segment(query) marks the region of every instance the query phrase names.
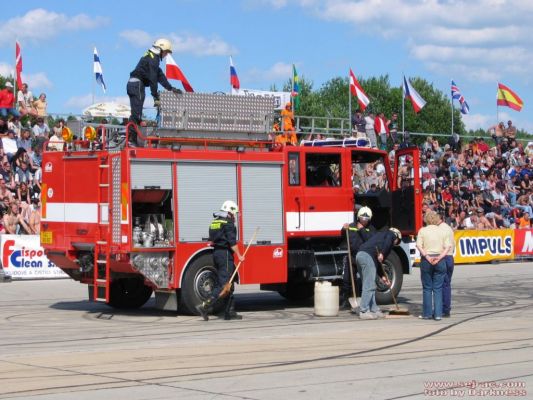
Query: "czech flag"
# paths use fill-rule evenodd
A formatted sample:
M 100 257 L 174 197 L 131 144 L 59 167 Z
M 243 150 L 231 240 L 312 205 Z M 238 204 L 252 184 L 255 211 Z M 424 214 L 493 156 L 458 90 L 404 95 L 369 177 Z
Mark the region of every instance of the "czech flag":
M 370 101 L 354 74 L 350 68 L 349 73 L 350 91 L 353 96 L 357 97 L 358 101 L 361 111 L 364 111 L 370 102 Z
M 511 108 L 517 111 L 521 111 L 523 106 L 523 102 L 519 96 L 508 87 L 498 82 L 497 99 L 497 106 L 506 106 Z
M 426 102 L 415 89 L 414 89 L 409 80 L 407 80 L 404 75 L 404 86 L 403 84 L 404 97 L 410 100 L 413 106 L 415 113 L 417 113 L 425 106 Z
M 168 54 L 165 58 L 166 62 L 165 74 L 167 79 L 172 79 L 181 81 L 182 85 L 186 92 L 194 92 L 192 87 L 171 55 L 172 54 Z
M 240 89 L 240 84 L 239 79 L 236 72 L 235 67 L 234 67 L 232 58 L 230 55 L 230 83 L 233 89 Z

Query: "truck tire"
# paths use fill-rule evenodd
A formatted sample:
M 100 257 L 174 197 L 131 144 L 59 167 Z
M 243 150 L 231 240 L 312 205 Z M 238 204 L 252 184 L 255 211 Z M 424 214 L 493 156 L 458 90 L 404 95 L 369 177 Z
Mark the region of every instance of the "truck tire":
M 145 286 L 143 278 L 123 278 L 114 280 L 111 284 L 110 291 L 110 298 L 109 305 L 114 308 L 123 309 L 134 309 L 142 307 L 147 302 L 151 296 L 153 291 L 151 287 Z
M 182 283 L 180 293 L 181 298 L 179 303 L 180 311 L 192 315 L 199 315 L 196 307 L 209 297 L 214 289 L 218 279 L 217 272 L 214 266 L 212 254 L 204 254 L 192 262 L 186 269 Z M 224 305 L 224 302 L 217 302 L 214 313 L 220 311 Z
M 396 299 L 400 292 L 403 282 L 403 270 L 401 261 L 398 255 L 393 250 L 383 264 L 383 265 L 392 283 L 392 289 L 389 288 L 381 282 L 377 282 L 376 301 L 379 304 L 390 304 L 394 302 L 390 290 L 392 290 Z
M 288 300 L 293 301 L 301 301 L 306 300 L 314 296 L 314 282 L 302 282 L 300 283 L 287 283 L 283 289 L 278 291 L 280 295 Z

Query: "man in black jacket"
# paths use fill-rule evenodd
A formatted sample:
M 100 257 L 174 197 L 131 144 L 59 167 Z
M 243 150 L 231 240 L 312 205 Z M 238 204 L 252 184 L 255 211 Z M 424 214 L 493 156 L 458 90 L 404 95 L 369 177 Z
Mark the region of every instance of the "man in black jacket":
M 349 309 L 350 305 L 348 299 L 353 293 L 351 285 L 351 274 L 355 277 L 357 272 L 355 259 L 360 246 L 376 233 L 375 228 L 370 223 L 372 216 L 372 212 L 370 208 L 365 206 L 366 207 L 361 207 L 357 213 L 357 222 L 353 222 L 349 224 L 344 224 L 341 234 L 346 242 L 346 233 L 348 233 L 348 238 L 350 245 L 350 254 L 346 256 L 343 261 L 344 265 L 343 276 L 343 283 L 341 289 L 341 302 L 340 300 L 341 309 Z M 351 257 L 352 263 L 352 267 L 354 269 L 350 274 L 350 264 L 347 257 Z
M 204 320 L 208 321 L 208 315 L 215 307 L 215 303 L 219 300 L 219 296 L 224 286 L 230 279 L 235 269 L 234 259 L 233 255 L 236 254 L 240 262 L 244 261 L 244 256 L 241 254 L 237 245 L 237 231 L 235 225 L 235 217 L 238 210 L 238 205 L 234 202 L 228 199 L 222 206 L 219 212 L 214 213 L 215 218 L 211 223 L 209 229 L 209 238 L 214 247 L 213 256 L 214 265 L 217 271 L 218 279 L 217 283 L 213 290 L 210 297 L 199 306 L 197 308 Z M 233 288 L 233 283 L 226 304 L 224 315 L 224 320 L 237 319 L 243 319 L 240 315 L 236 314 L 234 307 Z
M 384 317 L 375 300 L 376 281 L 376 273 L 380 265 L 388 256 L 392 250 L 393 246 L 398 245 L 401 240 L 401 234 L 399 230 L 395 228 L 390 228 L 389 230 L 376 233 L 367 241 L 360 246 L 356 257 L 356 261 L 362 272 L 362 278 L 363 284 L 359 318 L 362 319 L 375 319 Z
M 131 113 L 130 121 L 138 125 L 142 120 L 142 111 L 145 98 L 145 87 L 149 87 L 154 100 L 154 106 L 159 107 L 158 83 L 168 90 L 178 94 L 182 91 L 171 86 L 159 65 L 161 61 L 167 54 L 172 53 L 172 46 L 169 40 L 161 38 L 155 41 L 151 48 L 143 55 L 135 68 L 130 74 L 130 78 L 127 84 L 127 93 L 130 99 Z M 130 141 L 135 144 L 137 143 L 137 137 L 135 132 L 130 132 Z

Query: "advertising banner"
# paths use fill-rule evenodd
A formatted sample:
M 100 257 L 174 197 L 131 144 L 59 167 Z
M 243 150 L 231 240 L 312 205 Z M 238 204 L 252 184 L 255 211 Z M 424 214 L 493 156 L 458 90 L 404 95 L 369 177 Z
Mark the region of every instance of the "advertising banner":
M 291 101 L 291 92 L 281 92 L 267 91 L 247 89 L 241 89 L 232 89 L 231 94 L 234 95 L 255 96 L 266 97 L 274 97 L 275 109 L 278 110 L 282 110 L 285 106 L 285 104 Z
M 473 230 L 460 230 L 455 232 L 456 252 L 454 257 L 455 263 L 469 263 L 486 262 L 494 260 L 509 260 L 514 258 L 514 253 L 513 242 L 515 230 L 509 229 L 500 229 L 496 230 L 485 230 L 481 231 Z
M 5 274 L 10 276 L 14 279 L 31 279 L 54 278 L 64 278 L 68 276 L 45 256 L 43 248 L 40 245 L 40 239 L 39 235 L 1 235 L 0 257 Z
M 516 256 L 533 256 L 533 229 L 515 229 L 514 244 L 514 251 Z

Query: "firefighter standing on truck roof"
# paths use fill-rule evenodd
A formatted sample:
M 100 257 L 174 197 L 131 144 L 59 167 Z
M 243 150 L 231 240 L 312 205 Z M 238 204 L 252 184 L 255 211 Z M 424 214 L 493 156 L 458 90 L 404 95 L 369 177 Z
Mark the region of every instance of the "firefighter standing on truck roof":
M 282 123 L 282 133 L 276 136 L 275 142 L 285 145 L 297 145 L 297 139 L 295 131 L 294 122 L 294 114 L 292 110 L 292 106 L 290 102 L 287 102 L 285 108 L 285 109 L 281 111 Z
M 238 207 L 235 202 L 229 200 L 224 202 L 219 212 L 212 214 L 215 218 L 211 223 L 209 229 L 209 238 L 214 247 L 213 256 L 214 265 L 217 271 L 218 281 L 210 297 L 200 305 L 197 308 L 204 320 L 208 321 L 208 315 L 215 307 L 215 305 L 224 286 L 230 279 L 235 269 L 234 259 L 233 255 L 236 254 L 240 262 L 244 261 L 244 257 L 240 252 L 237 245 L 237 231 L 234 223 Z M 224 320 L 237 319 L 243 318 L 235 312 L 233 292 L 234 288 L 232 283 L 228 299 L 225 306 L 224 315 Z
M 348 239 L 350 243 L 350 248 L 351 254 L 347 255 L 344 261 L 343 282 L 341 289 L 341 297 L 340 301 L 341 309 L 349 309 L 350 305 L 348 299 L 352 294 L 350 267 L 347 257 L 351 256 L 352 260 L 353 275 L 355 277 L 357 272 L 355 259 L 360 246 L 369 239 L 376 233 L 376 229 L 369 223 L 372 217 L 372 212 L 370 208 L 365 206 L 360 208 L 356 215 L 357 221 L 344 225 L 341 234 L 345 241 L 346 239 L 346 230 L 348 230 Z
M 150 49 L 143 55 L 135 68 L 130 74 L 130 78 L 127 84 L 127 93 L 130 99 L 131 113 L 130 121 L 138 125 L 142 122 L 142 111 L 145 98 L 145 87 L 149 87 L 154 100 L 154 106 L 159 108 L 158 82 L 166 89 L 175 93 L 182 93 L 180 89 L 171 86 L 159 65 L 161 61 L 167 54 L 172 53 L 172 46 L 169 40 L 162 38 L 155 41 Z M 135 144 L 137 143 L 137 137 L 135 132 L 130 132 L 130 141 Z

